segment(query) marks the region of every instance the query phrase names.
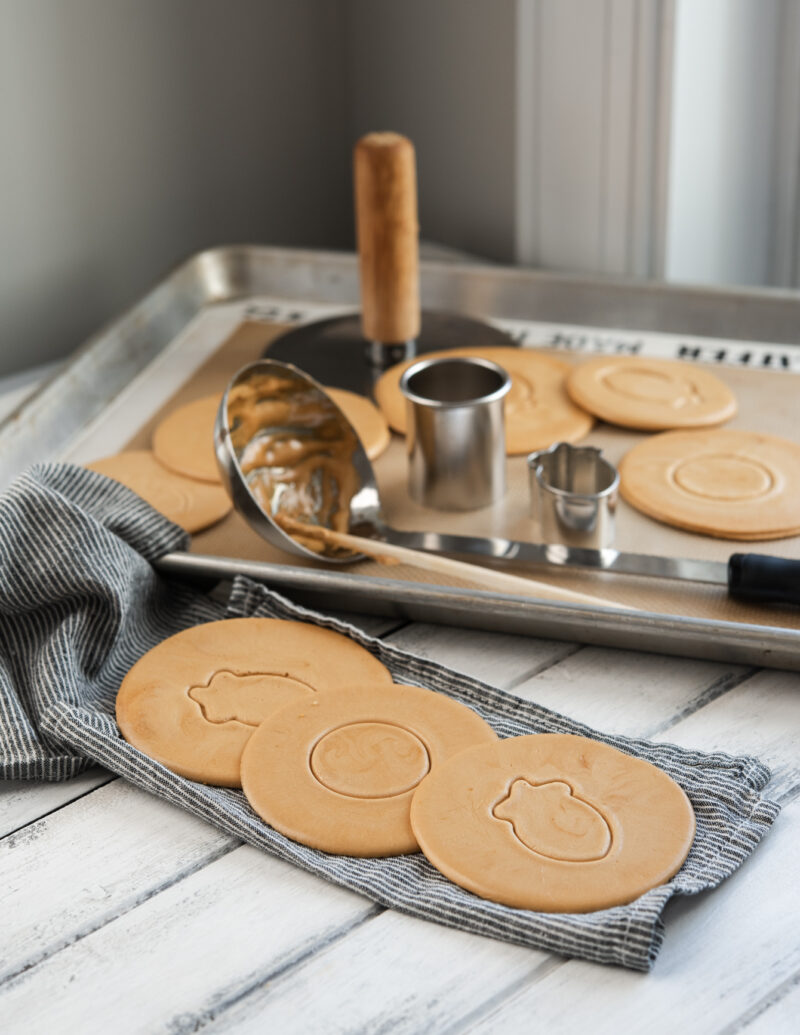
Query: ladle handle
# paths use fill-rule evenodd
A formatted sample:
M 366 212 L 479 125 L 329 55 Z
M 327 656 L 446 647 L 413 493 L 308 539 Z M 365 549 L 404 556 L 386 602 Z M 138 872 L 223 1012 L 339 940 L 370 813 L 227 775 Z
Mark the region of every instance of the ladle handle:
M 375 559 L 382 563 L 403 563 L 452 578 L 464 580 L 485 590 L 552 600 L 598 606 L 610 606 L 625 610 L 628 606 L 609 602 L 596 596 L 582 593 L 484 567 L 477 563 L 464 562 L 434 553 L 423 552 L 382 540 L 375 540 L 327 529 L 304 526 L 313 536 Z M 305 528 L 299 524 L 295 530 Z
M 416 168 L 414 145 L 405 137 L 393 132 L 369 133 L 358 141 L 354 150 L 354 174 L 357 241 L 360 264 L 362 327 L 365 338 L 369 341 L 395 345 L 413 341 L 419 335 L 420 321 Z

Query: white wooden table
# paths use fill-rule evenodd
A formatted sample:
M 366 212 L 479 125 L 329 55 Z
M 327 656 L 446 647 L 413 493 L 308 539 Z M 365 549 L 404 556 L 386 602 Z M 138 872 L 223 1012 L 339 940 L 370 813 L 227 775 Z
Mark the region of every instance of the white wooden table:
M 97 769 L 63 785 L 0 785 L 0 1032 L 235 1032 L 610 1031 L 775 1033 L 800 1030 L 800 676 L 418 624 L 402 625 L 361 617 L 357 623 L 399 645 L 605 729 L 712 750 L 756 753 L 775 770 L 768 792 L 786 805 L 774 828 L 749 861 L 717 891 L 668 906 L 665 946 L 650 976 L 565 959 L 450 930 L 387 910 L 238 843 L 198 820 Z
M 718 890 L 667 907 L 665 946 L 650 976 L 565 959 L 446 929 L 390 911 L 258 852 L 98 769 L 63 784 L 0 784 L 0 1033 L 81 1032 L 439 1032 L 729 1032 L 800 1032 L 800 675 L 694 661 L 357 616 L 356 624 L 401 646 L 603 729 L 699 748 L 757 754 L 774 769 L 768 793 L 786 806 L 775 826 L 751 859 Z

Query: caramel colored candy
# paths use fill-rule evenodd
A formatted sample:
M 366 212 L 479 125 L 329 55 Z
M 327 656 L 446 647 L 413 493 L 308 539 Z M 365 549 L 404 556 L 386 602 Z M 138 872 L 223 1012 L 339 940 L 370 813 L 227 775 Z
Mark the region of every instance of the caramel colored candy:
M 575 442 L 586 436 L 593 426 L 593 418 L 572 401 L 566 392 L 566 377 L 571 367 L 562 360 L 526 349 L 500 346 L 490 347 L 467 347 L 428 353 L 403 362 L 387 370 L 378 381 L 375 388 L 376 399 L 390 426 L 404 435 L 406 431 L 406 401 L 399 388 L 400 380 L 405 370 L 420 359 L 463 357 L 483 358 L 494 362 L 506 370 L 511 378 L 511 387 L 505 401 L 506 452 L 510 455 L 516 455 L 547 447 L 558 441 Z
M 609 423 L 642 430 L 662 430 L 685 427 L 704 427 L 720 424 L 734 415 L 737 408 L 736 399 L 728 387 L 714 374 L 700 366 L 682 362 L 638 357 L 612 356 L 593 359 L 574 369 L 567 382 L 569 395 L 577 405 Z
M 695 834 L 695 816 L 685 793 L 666 773 L 649 763 L 591 739 L 565 734 L 542 734 L 511 738 L 467 749 L 427 775 L 416 790 L 411 809 L 411 826 L 425 855 L 433 865 L 454 882 L 480 896 L 512 907 L 547 912 L 586 912 L 628 903 L 652 888 L 668 881 L 684 863 Z
M 441 694 L 413 686 L 353 684 L 349 688 L 291 704 L 267 719 L 252 736 L 242 757 L 241 782 L 252 808 L 270 825 L 293 840 L 330 853 L 357 856 L 387 856 L 414 852 L 419 850 L 408 818 L 411 798 L 420 780 L 457 752 L 476 744 L 493 743 L 497 736 L 473 710 Z
M 148 450 L 133 450 L 105 458 L 85 465 L 90 469 L 112 478 L 135 492 L 168 518 L 191 533 L 201 530 L 224 518 L 233 506 L 224 488 L 180 475 L 166 468 Z
M 125 676 L 117 696 L 116 711 L 118 725 L 126 740 L 179 775 L 204 783 L 239 788 L 241 753 L 257 725 L 289 702 L 309 703 L 325 692 L 370 680 L 377 690 L 392 683 L 390 672 L 364 648 L 338 633 L 301 622 L 263 618 L 239 618 L 198 625 L 172 636 L 146 653 Z
M 390 441 L 390 433 L 388 425 L 382 413 L 369 399 L 355 393 L 341 389 L 326 387 L 325 391 L 343 413 L 355 430 L 369 459 L 374 460 L 384 452 Z
M 185 476 L 213 483 L 221 483 L 214 447 L 214 429 L 217 412 L 222 396 L 218 394 L 196 400 L 173 411 L 157 425 L 153 434 L 152 446 L 157 459 L 169 469 Z
M 702 431 L 673 431 L 654 436 L 635 446 L 620 463 L 620 490 L 627 502 L 649 516 L 675 526 L 715 537 L 745 540 L 765 540 L 791 536 L 800 532 L 800 444 L 771 435 L 728 429 Z

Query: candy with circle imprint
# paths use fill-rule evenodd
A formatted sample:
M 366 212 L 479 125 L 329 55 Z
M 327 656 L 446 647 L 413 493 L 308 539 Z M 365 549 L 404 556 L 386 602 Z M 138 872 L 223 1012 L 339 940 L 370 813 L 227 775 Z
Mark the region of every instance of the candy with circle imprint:
M 454 754 L 471 745 L 493 743 L 497 735 L 473 710 L 439 693 L 413 686 L 363 684 L 285 706 L 266 720 L 251 737 L 242 756 L 242 786 L 253 809 L 271 826 L 294 840 L 326 852 L 356 856 L 387 856 L 418 851 L 409 820 L 410 801 L 419 782 Z
M 217 394 L 201 398 L 173 410 L 155 427 L 152 442 L 153 451 L 160 462 L 170 469 L 186 476 L 213 483 L 221 483 L 214 447 L 214 429 L 216 416 L 222 395 Z
M 325 391 L 342 412 L 353 427 L 369 459 L 374 460 L 384 452 L 390 443 L 390 431 L 383 414 L 367 397 L 342 389 L 326 387 Z
M 745 540 L 763 540 L 787 537 L 800 533 L 800 444 L 772 435 L 728 429 L 665 432 L 643 441 L 626 454 L 620 465 L 620 490 L 625 500 L 643 513 L 668 524 L 715 537 Z
M 289 702 L 306 704 L 330 691 L 369 681 L 377 693 L 392 682 L 390 671 L 364 648 L 342 634 L 302 622 L 263 618 L 241 618 L 201 624 L 172 636 L 146 653 L 125 676 L 116 699 L 117 724 L 126 740 L 179 775 L 208 784 L 239 787 L 241 753 L 258 724 Z
M 662 430 L 684 427 L 705 427 L 723 423 L 737 412 L 736 398 L 726 384 L 710 371 L 700 366 L 676 361 L 625 356 L 597 357 L 577 366 L 568 377 L 567 388 L 570 396 L 577 405 L 609 423 L 642 430 Z
M 414 795 L 410 821 L 421 848 L 431 863 L 452 881 L 482 897 L 516 908 L 547 912 L 587 912 L 624 904 L 670 879 L 684 863 L 695 834 L 695 815 L 685 793 L 666 773 L 649 763 L 597 741 L 569 734 L 536 734 L 502 740 L 464 750 L 424 777 Z

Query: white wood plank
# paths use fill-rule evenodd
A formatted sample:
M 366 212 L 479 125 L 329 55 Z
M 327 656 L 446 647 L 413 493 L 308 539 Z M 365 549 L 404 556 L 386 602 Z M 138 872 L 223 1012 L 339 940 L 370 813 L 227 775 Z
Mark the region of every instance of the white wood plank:
M 598 1034 L 625 1031 L 708 1035 L 734 1023 L 747 1009 L 762 998 L 769 984 L 777 984 L 800 968 L 800 940 L 797 936 L 799 906 L 796 862 L 800 846 L 800 800 L 786 810 L 756 856 L 712 894 L 703 895 L 693 902 L 682 901 L 671 910 L 666 941 L 654 972 L 649 976 L 572 961 L 518 991 L 514 998 L 470 1028 L 471 1032 L 523 1031 L 534 1016 L 539 1030 L 557 1033 L 585 1030 Z
M 419 961 L 420 968 L 430 974 L 430 982 L 424 995 L 421 991 L 415 999 L 414 988 L 419 988 L 419 979 L 410 977 L 408 986 L 400 982 L 396 999 L 398 1010 L 409 1017 L 409 1026 L 433 1008 L 428 1004 L 434 1000 L 441 1000 L 442 1006 L 436 1008 L 438 1016 L 445 1017 L 448 1011 L 455 1011 L 458 1017 L 465 1017 L 467 1013 L 452 1005 L 452 998 L 462 995 L 465 983 L 471 982 L 480 994 L 476 994 L 470 1009 L 480 1009 L 479 1004 L 494 995 L 503 995 L 512 985 L 505 980 L 505 973 L 502 966 L 493 970 L 493 964 L 487 964 L 484 953 L 490 961 L 497 952 L 505 959 L 508 952 L 514 954 L 521 953 L 526 959 L 530 959 L 530 953 L 525 950 L 514 949 L 489 940 L 477 939 L 428 924 L 406 918 L 396 917 L 397 922 L 402 920 L 409 930 L 413 930 L 411 941 L 415 943 L 414 959 Z M 431 638 L 428 647 L 431 655 L 444 654 L 455 651 L 459 654 L 462 669 L 475 670 L 474 674 L 491 678 L 492 674 L 496 675 L 503 665 L 508 663 L 509 651 L 512 647 L 517 651 L 522 650 L 522 661 L 512 663 L 519 666 L 510 671 L 506 669 L 505 673 L 512 681 L 530 670 L 530 646 L 531 642 L 515 637 L 503 637 L 490 634 L 479 634 L 484 638 L 481 644 L 474 645 L 475 633 L 460 631 L 460 639 L 457 635 L 455 643 L 450 635 L 451 631 L 444 635 L 445 630 L 437 628 L 427 631 Z M 116 960 L 121 970 L 107 969 L 107 962 L 103 962 L 104 981 L 108 987 L 116 984 L 116 996 L 121 995 L 125 988 L 125 968 L 130 965 L 124 942 L 126 927 L 120 925 L 130 917 L 130 923 L 134 923 L 140 911 L 151 906 L 148 902 L 121 918 L 82 939 L 74 948 L 77 952 L 82 945 L 91 956 L 98 944 L 97 938 L 102 935 L 110 939 L 109 943 L 103 942 L 102 957 L 104 961 Z M 217 937 L 227 938 L 236 926 L 236 911 L 231 909 L 223 890 L 215 895 L 213 903 L 206 904 L 216 912 L 213 927 Z M 162 932 L 150 926 L 150 950 L 153 961 L 153 973 L 158 972 L 169 973 L 175 951 L 173 944 L 167 942 L 162 950 Z M 40 991 L 51 987 L 47 984 L 39 985 L 39 975 L 50 972 L 49 968 L 53 965 L 55 974 L 60 966 L 59 961 L 68 950 L 63 950 L 30 971 L 30 982 L 37 995 L 42 994 L 46 1000 L 48 993 Z M 378 938 L 365 950 L 365 957 L 369 959 L 373 954 L 379 960 L 388 950 L 384 943 L 387 939 L 382 926 L 374 928 L 378 931 Z M 454 938 L 478 942 L 481 948 L 477 950 L 471 948 L 455 954 L 445 948 L 440 939 Z M 198 948 L 198 961 L 195 969 L 209 981 L 209 964 L 207 948 L 201 944 Z M 451 965 L 453 955 L 460 961 L 459 980 L 447 989 L 442 989 L 441 982 L 447 982 L 446 974 Z M 392 943 L 392 951 L 397 950 L 402 954 L 406 937 L 403 933 L 406 927 L 402 925 L 391 930 L 391 935 L 388 940 Z M 695 691 L 703 680 L 698 680 L 696 663 L 691 663 L 684 673 L 685 678 Z M 247 984 L 244 979 L 247 975 L 232 978 L 226 987 L 239 989 L 234 996 L 245 995 Z M 322 882 L 311 878 L 305 878 L 319 893 L 323 900 L 333 890 Z M 372 983 L 386 983 L 386 966 L 380 965 L 372 974 Z M 323 968 L 318 977 L 320 988 L 330 988 L 332 984 L 328 981 L 327 973 Z M 367 930 L 378 923 L 377 918 L 364 925 L 365 934 L 359 937 L 369 943 L 372 936 L 366 937 Z M 126 874 L 133 872 L 136 881 L 136 869 L 139 861 L 135 858 L 130 859 Z M 170 892 L 165 891 L 149 901 L 156 902 L 163 900 L 169 904 L 170 900 L 163 897 Z M 114 929 L 121 931 L 123 940 L 119 942 L 115 941 L 111 933 Z M 354 933 L 342 941 L 342 952 L 346 954 L 350 951 L 346 947 Z M 409 638 L 414 627 L 398 632 L 398 638 L 405 636 Z M 496 982 L 486 980 L 489 971 L 500 976 Z M 84 930 L 90 930 L 103 920 L 101 916 L 97 922 L 84 925 Z M 469 664 L 464 663 L 465 651 L 472 651 L 472 656 Z M 306 950 L 310 953 L 314 946 L 313 935 L 310 941 L 306 943 Z M 65 814 L 82 806 L 80 802 L 61 813 Z M 138 958 L 134 968 L 137 973 L 143 965 Z M 666 706 L 661 713 L 660 719 L 668 716 L 669 710 Z M 425 629 L 417 642 L 417 650 L 420 643 L 425 640 Z M 355 1004 L 349 1003 L 343 1008 L 348 1011 L 355 1008 Z M 173 916 L 183 921 L 181 912 L 174 912 Z M 533 658 L 534 670 L 542 659 Z M 99 790 L 89 797 L 93 799 L 104 792 Z M 291 928 L 293 920 L 287 919 L 284 924 Z M 444 958 L 448 961 L 447 968 L 443 968 L 441 962 Z M 181 881 L 175 888 L 181 889 L 187 881 Z M 626 659 L 628 655 L 618 653 L 617 658 Z M 243 879 L 245 884 L 251 879 L 259 879 L 251 876 Z M 130 858 L 132 852 L 128 851 L 122 853 Z M 175 815 L 181 819 L 181 814 L 174 810 Z M 424 933 L 418 937 L 417 928 Z M 35 883 L 42 883 L 41 875 Z M 413 1002 L 405 1002 L 410 995 Z M 119 961 L 128 961 L 123 967 Z M 201 1005 L 201 1014 L 207 1008 Z M 652 706 L 656 707 L 659 702 L 655 700 Z M 171 824 L 166 824 L 167 828 L 171 831 Z M 479 961 L 473 968 L 473 960 Z M 320 998 L 320 1010 L 324 1006 Z M 213 1001 L 220 1003 L 219 996 Z M 0 868 L 0 881 L 2 878 L 2 868 Z M 165 924 L 165 929 L 169 929 L 170 924 Z M 64 855 L 63 846 L 59 854 Z M 184 952 L 189 952 L 188 948 L 184 947 Z M 69 893 L 65 898 L 70 901 Z M 78 960 L 83 957 L 71 957 Z M 664 664 L 663 659 L 659 659 L 660 663 Z M 161 826 L 165 825 L 162 817 Z M 422 945 L 415 945 L 418 940 Z M 150 894 L 146 889 L 144 895 Z M 382 925 L 387 921 L 380 920 Z M 319 959 L 324 959 L 325 953 Z M 226 1002 L 231 1000 L 225 997 Z
M 497 687 L 507 689 L 578 650 L 578 645 L 569 643 L 420 623 L 415 623 L 386 637 L 387 642 L 401 649 L 440 663 Z
M 798 793 L 800 789 L 800 674 L 773 670 L 763 670 L 686 720 L 655 738 L 705 750 L 723 750 L 731 754 L 754 754 L 772 768 L 772 779 L 767 791 L 770 796 L 780 798 Z
M 28 781 L 0 781 L 0 838 L 58 809 L 113 779 L 111 774 L 99 768 L 93 768 L 70 780 L 56 783 Z
M 737 1031 L 746 1032 L 746 1035 L 796 1035 L 800 1016 L 800 972 L 791 979 L 788 988 L 782 989 L 778 998 L 758 1004 L 754 1013 L 747 1017 L 741 1028 L 737 1027 Z
M 242 846 L 64 950 L 0 988 L 0 1015 L 3 1034 L 53 1031 L 135 1033 L 193 1031 L 255 985 L 261 985 L 316 946 L 334 938 L 375 911 L 376 907 L 359 896 L 325 885 L 306 874 L 249 846 Z
M 206 1031 L 259 1035 L 266 1031 L 280 1032 L 323 1031 L 330 1035 L 358 1032 L 416 1033 L 450 1031 L 484 1002 L 488 991 L 513 987 L 549 964 L 549 954 L 493 942 L 481 937 L 442 928 L 436 928 L 436 964 L 431 959 L 431 924 L 389 911 L 376 917 L 277 980 L 259 988 L 217 1019 Z
M 7 977 L 125 911 L 164 886 L 232 849 L 238 842 L 204 822 L 133 787 L 121 780 L 116 780 L 61 810 L 0 841 L 0 908 L 3 936 L 0 948 L 0 979 Z
M 700 706 L 709 694 L 722 693 L 729 684 L 747 675 L 750 670 L 741 666 L 698 661 L 596 647 L 586 647 L 514 687 L 515 694 L 605 731 L 635 736 L 648 736 L 674 722 L 687 709 Z

